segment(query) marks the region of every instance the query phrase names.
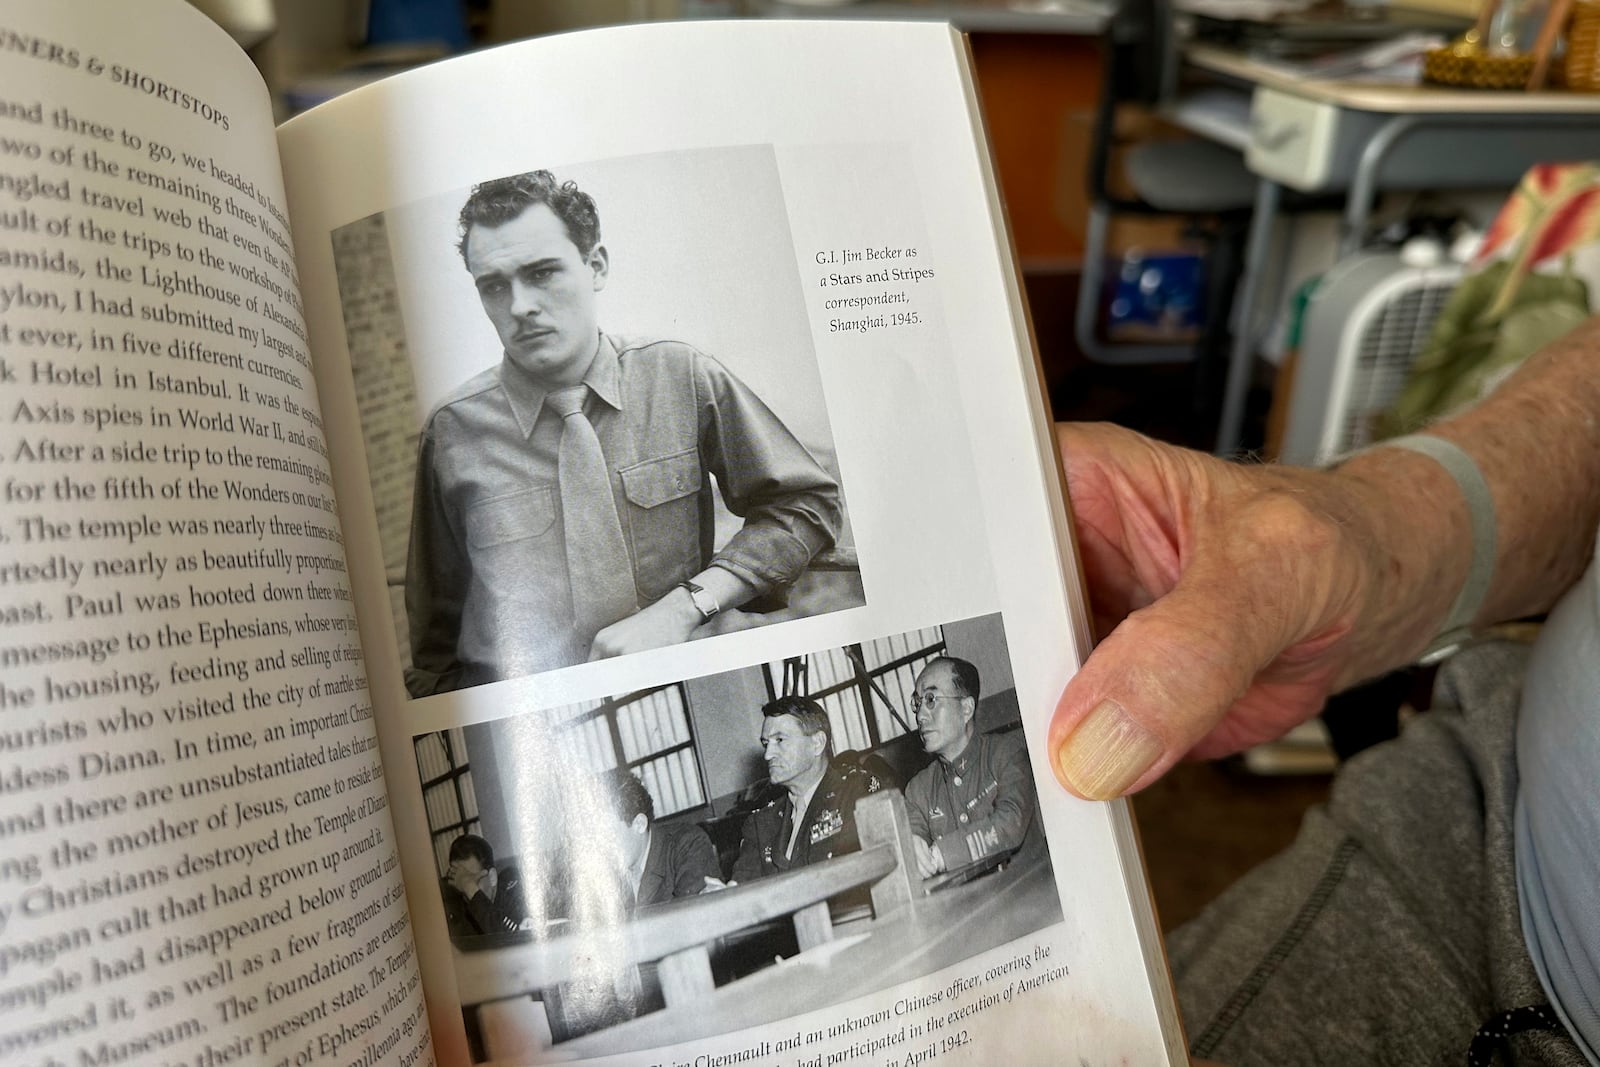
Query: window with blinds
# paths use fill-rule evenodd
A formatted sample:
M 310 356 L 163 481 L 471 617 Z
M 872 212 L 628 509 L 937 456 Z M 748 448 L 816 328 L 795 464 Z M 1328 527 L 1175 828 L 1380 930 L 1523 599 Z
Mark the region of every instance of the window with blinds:
M 414 737 L 414 746 L 437 867 L 442 878 L 448 868 L 448 852 L 451 841 L 464 834 L 481 834 L 481 828 L 463 731 L 458 729 Z
M 624 765 L 640 778 L 655 803 L 657 819 L 706 804 L 704 779 L 697 752 L 683 683 L 677 683 L 576 707 L 577 714 L 566 727 L 577 756 L 594 772 Z
M 822 651 L 764 666 L 769 695 L 796 694 L 808 696 L 828 711 L 836 750 L 866 750 L 915 729 L 914 717 L 908 709 L 917 674 L 933 658 L 945 652 L 943 629 L 934 627 Z
M 657 819 L 706 804 L 704 781 L 683 684 L 677 683 L 607 700 L 569 706 L 558 712 L 565 720 L 550 738 L 570 765 L 597 773 L 623 765 L 639 776 L 654 801 Z M 464 731 L 456 729 L 415 737 L 414 744 L 433 847 L 441 877 L 447 869 L 449 844 L 460 834 L 482 834 Z

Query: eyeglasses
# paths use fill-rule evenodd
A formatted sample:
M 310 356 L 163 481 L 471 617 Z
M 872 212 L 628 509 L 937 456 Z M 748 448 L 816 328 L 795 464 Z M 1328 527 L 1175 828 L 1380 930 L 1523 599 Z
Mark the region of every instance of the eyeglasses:
M 924 706 L 931 706 L 941 699 L 961 699 L 955 696 L 931 690 L 925 694 L 920 694 L 914 691 L 910 696 L 909 705 L 913 714 L 919 713 Z

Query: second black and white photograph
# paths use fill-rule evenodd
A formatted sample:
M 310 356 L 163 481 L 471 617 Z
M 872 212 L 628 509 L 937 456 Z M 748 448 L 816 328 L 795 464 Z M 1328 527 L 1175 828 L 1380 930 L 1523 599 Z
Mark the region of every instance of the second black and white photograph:
M 1062 915 L 999 614 L 844 645 L 600 700 L 417 735 L 414 746 L 463 1014 L 477 1062 L 511 1063 L 587 1058 L 721 1034 L 835 1005 L 931 974 L 1059 922 Z
M 865 599 L 777 170 L 770 146 L 671 153 L 516 172 L 347 224 L 332 236 L 340 295 L 396 629 L 410 696 L 421 697 L 861 605 Z

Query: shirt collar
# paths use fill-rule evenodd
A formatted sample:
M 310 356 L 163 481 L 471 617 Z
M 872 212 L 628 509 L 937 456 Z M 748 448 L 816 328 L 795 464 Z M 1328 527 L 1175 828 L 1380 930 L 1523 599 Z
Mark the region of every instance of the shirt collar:
M 961 774 L 966 773 L 967 764 L 979 749 L 980 735 L 975 731 L 959 754 L 952 759 L 948 759 L 942 756 L 938 758 L 956 773 Z
M 523 437 L 531 436 L 550 389 L 503 355 L 500 371 L 501 384 Z M 601 331 L 594 359 L 582 380 L 598 398 L 616 410 L 621 410 L 620 369 L 617 351 L 609 337 Z

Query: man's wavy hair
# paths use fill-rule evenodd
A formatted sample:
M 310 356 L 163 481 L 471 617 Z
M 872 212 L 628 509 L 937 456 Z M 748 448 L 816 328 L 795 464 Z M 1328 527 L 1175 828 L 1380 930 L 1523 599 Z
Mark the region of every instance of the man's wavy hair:
M 816 702 L 808 698 L 795 695 L 777 697 L 763 706 L 762 711 L 764 718 L 773 718 L 786 715 L 795 719 L 804 733 L 812 737 L 821 732 L 828 740 L 823 754 L 831 757 L 833 753 L 832 732 L 828 713 Z
M 584 256 L 588 256 L 600 242 L 600 226 L 595 201 L 572 181 L 558 182 L 549 170 L 538 170 L 491 180 L 475 185 L 461 210 L 458 221 L 458 250 L 465 264 L 469 235 L 474 226 L 496 227 L 511 222 L 533 205 L 546 204 L 563 223 L 569 237 Z

